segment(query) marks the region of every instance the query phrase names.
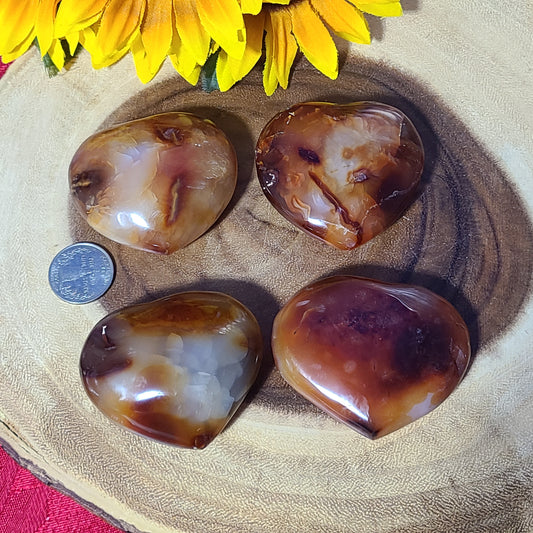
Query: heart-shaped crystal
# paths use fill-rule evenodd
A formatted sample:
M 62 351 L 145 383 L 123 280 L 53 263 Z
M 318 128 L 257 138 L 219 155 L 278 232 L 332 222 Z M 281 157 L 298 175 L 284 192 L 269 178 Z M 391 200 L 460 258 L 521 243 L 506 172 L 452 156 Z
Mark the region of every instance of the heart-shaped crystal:
M 308 233 L 340 249 L 351 249 L 364 243 L 390 226 L 414 200 L 423 169 L 424 155 L 422 144 L 416 129 L 403 112 L 388 105 L 372 102 L 360 102 L 337 106 L 330 103 L 308 103 L 296 105 L 273 118 L 263 130 L 257 143 L 256 158 L 258 176 L 264 193 L 278 211 L 291 222 Z
M 176 112 L 153 116 L 125 123 L 95 134 L 84 142 L 73 157 L 69 170 L 70 186 L 82 215 L 94 229 L 112 240 L 140 249 L 163 254 L 169 254 L 190 244 L 212 226 L 229 202 L 236 186 L 237 164 L 234 149 L 222 131 L 215 127 L 213 123 L 190 114 Z
M 445 400 L 462 379 L 470 358 L 470 347 L 468 330 L 462 318 L 451 304 L 425 288 L 407 285 L 391 284 L 349 276 L 336 276 L 313 283 L 296 294 L 278 314 L 274 323 L 272 345 L 276 364 L 283 377 L 291 386 L 317 406 L 370 438 L 381 437 L 425 415 Z
M 184 292 L 148 303 L 132 306 L 108 315 L 93 328 L 83 348 L 80 363 L 83 382 L 88 395 L 100 410 L 111 419 L 140 434 L 165 442 L 189 448 L 204 448 L 224 427 L 233 415 L 256 378 L 262 355 L 262 338 L 258 324 L 251 312 L 239 302 L 224 294 L 213 292 Z

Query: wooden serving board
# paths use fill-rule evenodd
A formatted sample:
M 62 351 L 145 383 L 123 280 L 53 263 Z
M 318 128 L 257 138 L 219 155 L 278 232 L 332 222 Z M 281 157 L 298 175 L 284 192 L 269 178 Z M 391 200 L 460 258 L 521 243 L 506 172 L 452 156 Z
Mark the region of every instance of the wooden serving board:
M 279 90 L 269 99 L 263 94 L 259 69 L 228 93 L 205 93 L 184 83 L 167 64 L 154 82 L 144 87 L 136 78 L 129 58 L 106 70 L 95 72 L 84 53 L 66 73 L 48 81 L 35 53 L 15 62 L 0 83 L 0 291 L 0 441 L 16 459 L 37 475 L 127 531 L 168 532 L 524 532 L 533 530 L 532 492 L 533 366 L 531 359 L 533 243 L 532 39 L 532 12 L 529 0 L 491 2 L 460 0 L 451 4 L 425 0 L 403 2 L 407 12 L 401 20 L 371 21 L 375 42 L 371 47 L 342 48 L 342 68 L 338 81 L 327 80 L 301 59 L 287 91 Z M 423 285 L 452 301 L 468 324 L 474 349 L 474 360 L 463 382 L 442 406 L 409 426 L 373 443 L 325 415 L 293 392 L 280 378 L 268 351 L 258 381 L 231 424 L 203 451 L 183 450 L 139 437 L 110 422 L 91 404 L 81 385 L 78 363 L 81 347 L 92 326 L 109 311 L 185 289 L 210 289 L 228 293 L 245 303 L 259 319 L 267 347 L 273 318 L 290 296 L 305 284 L 336 272 Z M 253 167 L 254 145 L 263 126 L 276 112 L 308 99 L 341 102 L 376 100 L 396 105 L 410 117 L 421 134 L 427 154 L 420 197 L 394 226 L 355 252 L 339 252 L 297 231 L 273 209 L 261 192 Z M 236 147 L 240 166 L 238 186 L 230 206 L 213 229 L 184 250 L 166 258 L 119 246 L 93 232 L 74 210 L 68 194 L 67 168 L 78 144 L 101 127 L 170 110 L 187 110 L 210 119 L 226 132 Z M 118 269 L 115 284 L 100 301 L 82 306 L 65 304 L 51 292 L 46 278 L 50 261 L 62 247 L 82 239 L 100 243 L 112 253 Z

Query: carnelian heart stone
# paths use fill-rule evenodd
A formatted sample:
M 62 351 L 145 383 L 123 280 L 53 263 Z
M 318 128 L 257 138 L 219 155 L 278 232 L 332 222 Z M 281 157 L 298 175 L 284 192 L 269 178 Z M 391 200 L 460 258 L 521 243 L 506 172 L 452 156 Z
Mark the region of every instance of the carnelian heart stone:
M 450 303 L 425 288 L 407 285 L 392 284 L 350 276 L 335 276 L 313 283 L 299 292 L 284 306 L 275 319 L 272 337 L 272 347 L 276 364 L 284 379 L 297 391 L 320 408 L 370 438 L 380 437 L 398 429 L 430 412 L 447 398 L 462 379 L 470 359 L 470 346 L 468 330 L 462 318 Z
M 421 140 L 413 124 L 403 112 L 389 105 L 373 102 L 360 102 L 343 105 L 328 103 L 306 103 L 296 105 L 274 117 L 261 132 L 256 149 L 256 161 L 258 176 L 264 193 L 277 210 L 287 219 L 301 229 L 315 237 L 340 249 L 352 249 L 366 242 L 390 226 L 415 199 L 424 164 L 424 153 Z
M 262 337 L 258 323 L 250 311 L 239 302 L 224 294 L 213 292 L 183 292 L 145 304 L 134 305 L 108 315 L 99 322 L 90 333 L 83 348 L 80 362 L 82 379 L 89 397 L 103 413 L 116 422 L 137 433 L 164 442 L 188 448 L 204 448 L 224 427 L 236 411 L 256 378 L 262 355 Z
M 216 221 L 228 204 L 234 192 L 237 178 L 237 162 L 234 149 L 226 135 L 210 121 L 188 113 L 171 112 L 131 121 L 94 134 L 83 142 L 73 157 L 69 169 L 70 187 L 78 209 L 89 225 L 107 238 L 134 248 L 161 254 L 170 254 L 185 247 L 206 232 Z

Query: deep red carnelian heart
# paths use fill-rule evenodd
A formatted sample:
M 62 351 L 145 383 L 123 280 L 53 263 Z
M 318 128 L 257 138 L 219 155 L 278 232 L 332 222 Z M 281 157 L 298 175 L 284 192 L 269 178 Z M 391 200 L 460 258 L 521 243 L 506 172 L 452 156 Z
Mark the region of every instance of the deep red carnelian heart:
M 277 315 L 273 326 L 272 347 L 276 364 L 284 379 L 297 391 L 320 408 L 370 438 L 380 437 L 398 429 L 430 412 L 447 398 L 462 379 L 470 359 L 470 346 L 468 330 L 462 318 L 451 304 L 425 288 L 407 285 L 392 284 L 350 276 L 335 276 L 313 283 L 296 294 Z
M 264 193 L 277 210 L 287 219 L 301 229 L 319 239 L 340 249 L 352 249 L 366 242 L 390 226 L 414 200 L 423 169 L 424 155 L 422 143 L 416 129 L 404 113 L 389 105 L 373 102 L 358 102 L 353 104 L 310 103 L 298 104 L 274 117 L 263 130 L 257 143 L 256 160 L 258 176 Z

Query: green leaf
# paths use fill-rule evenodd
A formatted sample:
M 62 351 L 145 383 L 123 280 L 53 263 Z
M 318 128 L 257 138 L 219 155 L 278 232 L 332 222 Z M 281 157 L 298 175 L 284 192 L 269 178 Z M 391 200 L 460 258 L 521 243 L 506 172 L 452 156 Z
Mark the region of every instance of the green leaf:
M 201 71 L 200 78 L 202 90 L 209 93 L 219 89 L 219 86 L 216 74 L 216 65 L 218 57 L 218 50 L 214 54 L 210 55 L 203 66 Z
M 81 44 L 79 44 L 73 54 L 71 54 L 68 43 L 65 39 L 61 39 L 61 45 L 65 53 L 65 67 L 78 55 L 82 48 Z M 50 58 L 49 54 L 45 54 L 43 57 L 43 64 L 50 78 L 51 77 L 54 77 L 60 72 Z M 35 43 L 38 49 L 38 43 L 36 39 Z
M 60 72 L 52 61 L 48 53 L 42 58 L 43 64 L 50 78 L 54 77 Z

